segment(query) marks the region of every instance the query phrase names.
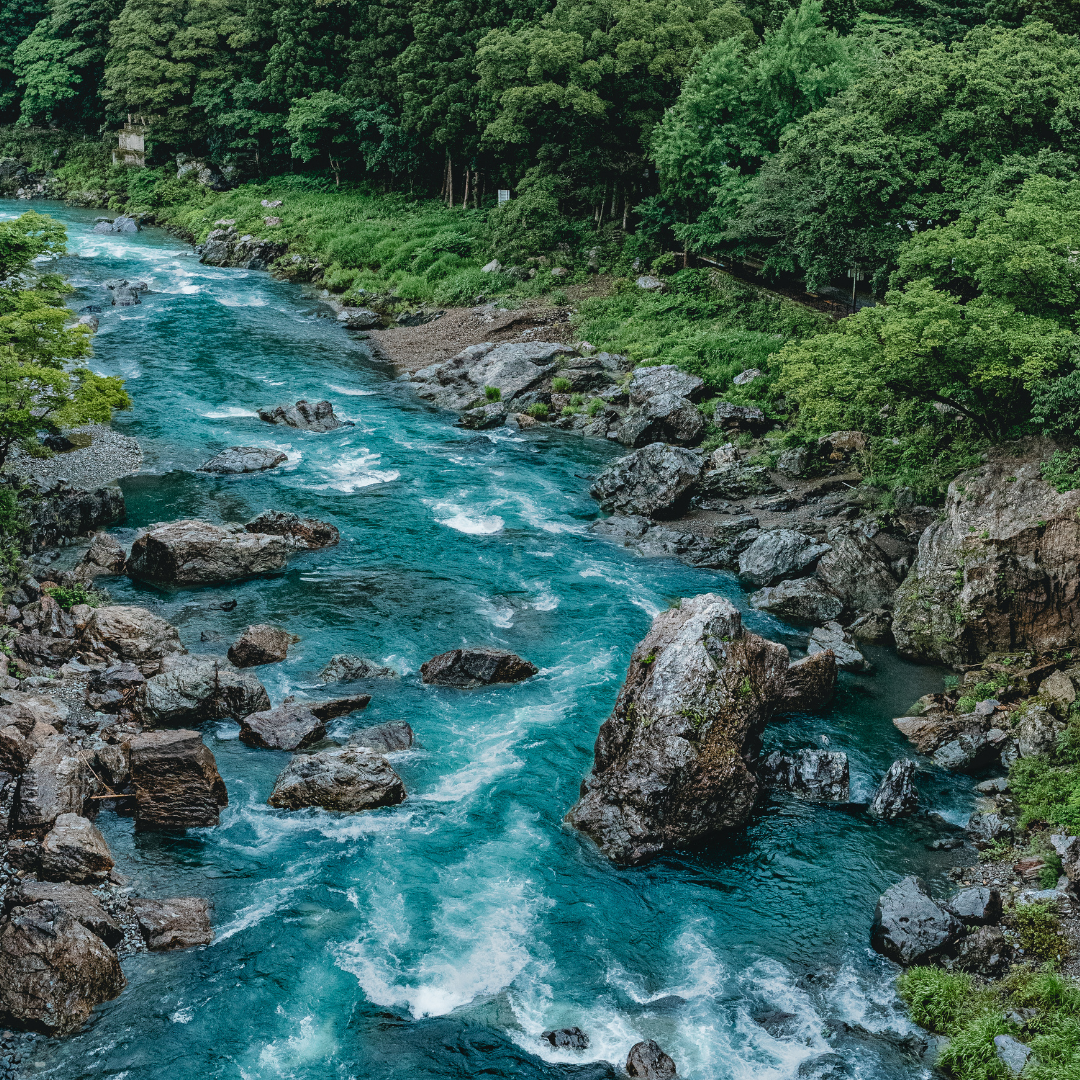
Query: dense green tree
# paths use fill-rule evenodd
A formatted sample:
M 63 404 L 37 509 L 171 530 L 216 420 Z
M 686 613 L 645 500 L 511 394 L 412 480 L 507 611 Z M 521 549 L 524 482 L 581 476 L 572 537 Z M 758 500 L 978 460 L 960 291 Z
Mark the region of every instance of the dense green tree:
M 18 117 L 21 94 L 15 84 L 14 54 L 17 47 L 46 15 L 48 10 L 47 0 L 1 0 L 0 5 L 0 122 L 9 122 Z

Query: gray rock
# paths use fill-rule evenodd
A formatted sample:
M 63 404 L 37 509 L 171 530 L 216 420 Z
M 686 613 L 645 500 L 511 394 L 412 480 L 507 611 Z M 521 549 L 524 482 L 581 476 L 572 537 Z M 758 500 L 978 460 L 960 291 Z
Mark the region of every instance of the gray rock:
M 789 791 L 799 798 L 816 801 L 847 801 L 849 797 L 850 780 L 848 759 L 845 753 L 839 752 L 804 749 L 791 754 L 772 752 L 762 763 L 759 774 L 763 783 L 771 787 Z
M 741 465 L 737 462 L 728 462 L 720 465 L 705 472 L 698 484 L 698 494 L 703 501 L 720 499 L 725 500 L 736 500 L 777 491 L 777 487 L 769 477 L 768 470 L 761 466 L 751 466 Z
M 98 576 L 110 576 L 122 574 L 125 568 L 126 558 L 124 550 L 115 537 L 106 533 L 99 532 L 94 534 L 91 544 L 83 558 L 73 569 L 63 574 L 61 584 L 68 586 L 78 583 L 90 585 Z
M 313 403 L 302 399 L 291 405 L 258 410 L 258 417 L 265 422 L 282 425 L 313 432 L 328 432 L 344 426 L 354 426 L 353 422 L 340 420 L 334 413 L 332 404 L 325 400 Z
M 115 864 L 104 837 L 88 819 L 72 812 L 57 816 L 51 829 L 42 842 L 41 857 L 41 876 L 48 881 L 69 881 L 77 884 L 104 881 Z
M 635 283 L 637 287 L 645 291 L 651 292 L 660 291 L 664 288 L 664 284 L 662 280 L 654 276 L 648 275 L 642 275 L 637 278 Z
M 369 309 L 361 308 L 344 308 L 338 312 L 336 317 L 337 321 L 344 323 L 347 329 L 354 330 L 368 330 L 376 328 L 381 325 L 382 319 L 379 314 Z
M 659 397 L 671 397 L 692 401 L 700 400 L 704 393 L 704 383 L 701 378 L 687 373 L 672 364 L 636 368 L 627 390 L 632 403 L 639 406 Z
M 189 948 L 208 944 L 214 939 L 209 914 L 209 903 L 205 899 L 194 897 L 174 898 L 162 900 L 138 897 L 130 900 L 130 905 L 148 949 L 152 951 L 160 951 Z
M 762 589 L 749 597 L 751 606 L 785 619 L 819 624 L 835 620 L 843 612 L 843 603 L 819 581 L 813 577 L 783 581 L 775 587 Z
M 974 711 L 976 716 L 987 717 L 992 716 L 1001 703 L 995 699 L 987 699 L 977 703 Z
M 326 723 L 314 714 L 309 706 L 296 703 L 289 703 L 244 717 L 241 721 L 240 740 L 253 747 L 293 751 L 309 746 L 321 740 L 326 734 Z
M 905 966 L 928 963 L 947 952 L 963 932 L 963 925 L 947 908 L 933 900 L 924 881 L 916 876 L 909 876 L 892 886 L 879 898 L 871 934 L 871 945 L 875 951 Z
M 647 399 L 645 403 L 629 412 L 618 430 L 618 439 L 622 444 L 631 448 L 640 448 L 655 442 L 666 442 L 683 446 L 692 446 L 700 442 L 705 432 L 705 421 L 695 406 L 685 398 L 672 394 L 661 394 Z
M 238 720 L 251 713 L 270 707 L 269 697 L 261 682 L 253 674 L 239 670 L 221 657 L 184 655 L 168 657 L 162 664 L 162 671 L 148 679 L 139 696 L 138 712 L 145 722 L 156 725 L 203 722 L 207 720 L 228 717 Z
M 998 927 L 984 925 L 961 940 L 956 947 L 951 967 L 996 980 L 1006 974 L 1015 957 L 1015 950 Z
M 218 453 L 201 466 L 199 471 L 220 474 L 238 474 L 258 472 L 272 469 L 289 459 L 286 454 L 274 449 L 250 447 L 232 447 Z
M 733 378 L 733 384 L 737 386 L 747 385 L 763 375 L 762 371 L 756 368 L 752 368 L 744 371 Z
M 661 851 L 741 827 L 749 818 L 760 787 L 751 769 L 760 732 L 784 696 L 788 678 L 787 649 L 744 631 L 738 610 L 727 599 L 709 594 L 682 600 L 681 605 L 657 615 L 648 635 L 634 648 L 628 673 L 612 714 L 602 726 L 596 742 L 593 771 L 583 780 L 581 797 L 565 820 L 591 837 L 609 858 L 622 863 L 638 863 Z
M 573 1027 L 541 1032 L 541 1039 L 547 1042 L 550 1046 L 560 1049 L 587 1049 L 590 1044 L 589 1036 L 578 1027 Z
M 749 515 L 739 515 L 730 519 L 707 535 L 679 531 L 676 527 L 653 523 L 649 519 L 635 515 L 618 515 L 592 523 L 590 533 L 632 549 L 640 556 L 650 558 L 677 558 L 689 565 L 714 569 L 731 569 L 739 554 L 756 536 L 757 519 Z
M 75 1031 L 87 1020 L 95 1006 L 118 996 L 126 984 L 117 956 L 96 933 L 92 932 L 60 905 L 49 900 L 14 908 L 0 930 L 0 1016 L 5 1024 L 22 1029 L 32 1028 L 59 1037 Z
M 779 529 L 763 532 L 739 557 L 739 578 L 743 583 L 760 587 L 774 585 L 785 578 L 797 576 L 810 568 L 824 554 L 829 551 L 829 545 L 819 543 L 809 536 L 790 529 Z
M 835 622 L 828 622 L 824 626 L 815 628 L 812 632 L 807 651 L 812 654 L 831 649 L 835 656 L 837 665 L 843 670 L 855 672 L 869 671 L 871 666 L 851 642 L 842 626 Z
M 630 1050 L 625 1068 L 628 1076 L 642 1080 L 668 1080 L 676 1076 L 676 1064 L 660 1047 L 653 1039 L 635 1044 Z
M 1051 843 L 1061 860 L 1064 872 L 1070 884 L 1075 888 L 1080 879 L 1080 838 L 1066 834 L 1053 834 L 1050 838 Z
M 806 447 L 796 447 L 780 453 L 777 462 L 777 470 L 793 478 L 798 478 L 805 475 L 810 465 L 810 454 Z
M 855 643 L 877 644 L 890 644 L 892 640 L 891 625 L 892 620 L 891 613 L 883 609 L 868 612 L 853 621 L 848 627 L 848 634 Z
M 977 886 L 962 890 L 949 899 L 949 906 L 965 925 L 996 925 L 1000 920 L 1002 913 L 1002 898 L 997 888 Z
M 994 1039 L 995 1054 L 998 1059 L 1008 1069 L 1010 1076 L 1020 1076 L 1023 1072 L 1033 1051 L 1027 1046 L 1010 1035 L 996 1035 Z
M 1007 741 L 1007 734 L 1001 729 L 993 728 L 986 730 L 973 723 L 969 728 L 959 733 L 957 737 L 940 746 L 933 754 L 934 763 L 953 772 L 977 773 L 992 765 L 998 760 Z
M 13 827 L 24 829 L 37 829 L 50 826 L 63 814 L 81 814 L 86 800 L 93 792 L 93 777 L 77 745 L 66 736 L 55 734 L 44 738 L 30 760 L 17 785 L 11 819 Z
M 122 662 L 134 664 L 145 675 L 159 671 L 164 658 L 185 651 L 179 640 L 179 634 L 175 627 L 144 608 L 120 605 L 95 608 L 82 631 L 80 643 L 86 651 L 104 656 L 112 655 Z
M 509 414 L 508 406 L 499 401 L 468 410 L 462 413 L 455 426 L 473 430 L 485 430 L 499 427 L 505 423 Z
M 1064 722 L 1059 720 L 1047 706 L 1036 703 L 1026 703 L 1014 712 L 1010 719 L 1017 741 L 1020 756 L 1024 758 L 1050 755 L 1056 750 L 1059 739 L 1066 726 Z
M 366 747 L 356 746 L 338 750 L 296 755 L 278 777 L 268 802 L 272 806 L 284 809 L 318 806 L 327 810 L 353 812 L 398 804 L 405 799 L 404 785 L 385 757 Z
M 726 431 L 745 431 L 755 435 L 760 434 L 767 430 L 772 424 L 761 409 L 753 406 L 744 406 L 736 405 L 726 402 L 720 402 L 714 410 L 713 419 L 715 424 Z
M 918 807 L 918 795 L 913 782 L 913 778 L 917 767 L 916 762 L 910 759 L 901 759 L 893 762 L 871 800 L 868 811 L 871 815 L 889 820 L 915 813 Z
M 141 302 L 138 291 L 131 287 L 125 285 L 117 287 L 111 291 L 112 305 L 122 307 L 139 305 Z
M 299 516 L 294 513 L 275 510 L 265 510 L 242 526 L 250 534 L 280 536 L 293 550 L 316 550 L 337 544 L 340 538 L 339 530 L 331 524 L 317 519 Z
M 35 881 L 28 878 L 20 883 L 9 898 L 16 906 L 27 906 L 42 902 L 53 903 L 101 939 L 111 948 L 116 948 L 123 939 L 123 931 L 106 912 L 90 887 L 63 882 Z
M 977 812 L 972 814 L 968 821 L 967 830 L 973 842 L 978 846 L 985 846 L 997 840 L 1011 837 L 1013 830 L 1012 823 L 995 812 Z
M 661 518 L 675 516 L 687 506 L 701 471 L 702 461 L 701 455 L 691 450 L 660 443 L 653 443 L 618 460 L 596 478 L 589 492 L 605 512 Z
M 502 683 L 520 682 L 535 675 L 538 670 L 533 664 L 505 650 L 481 647 L 452 650 L 435 657 L 421 665 L 420 671 L 423 683 L 465 688 Z
M 852 611 L 866 611 L 891 608 L 898 583 L 879 547 L 859 530 L 847 527 L 840 527 L 829 532 L 828 539 L 831 549 L 822 555 L 816 570 L 817 577 L 836 595 L 843 601 L 846 608 Z
M 827 650 L 804 657 L 789 666 L 784 693 L 776 709 L 781 713 L 804 712 L 817 712 L 826 708 L 835 697 L 838 678 L 838 671 L 834 655 L 831 651 Z
M 220 809 L 228 804 L 226 787 L 218 772 L 213 754 L 203 743 L 200 733 L 190 730 L 146 732 L 133 737 L 128 744 L 136 803 L 136 825 L 142 828 L 178 828 L 216 826 L 219 822 Z
M 153 582 L 178 585 L 201 585 L 223 583 L 276 572 L 285 568 L 291 547 L 280 535 L 247 532 L 242 525 L 232 523 L 220 526 L 197 520 L 187 519 L 159 526 L 137 538 L 133 545 L 127 567 L 128 576 Z
M 404 721 L 392 721 L 361 729 L 353 733 L 348 740 L 348 746 L 364 746 L 383 754 L 405 751 L 412 748 L 414 741 L 414 734 L 409 724 Z
M 96 233 L 109 234 L 130 234 L 139 232 L 139 225 L 135 218 L 125 215 L 121 215 L 110 221 L 106 220 L 97 222 L 92 231 Z
M 346 654 L 336 654 L 320 672 L 318 677 L 325 682 L 351 682 L 369 678 L 399 678 L 398 672 L 392 668 L 381 665 L 377 662 L 363 657 Z
M 1008 777 L 999 777 L 981 782 L 976 785 L 976 790 L 983 794 L 989 795 L 1008 792 L 1009 788 Z
M 279 628 L 266 624 L 256 624 L 246 628 L 237 640 L 229 648 L 227 653 L 229 660 L 239 668 L 245 668 L 280 662 L 286 660 L 289 646 L 297 640 L 295 636 Z

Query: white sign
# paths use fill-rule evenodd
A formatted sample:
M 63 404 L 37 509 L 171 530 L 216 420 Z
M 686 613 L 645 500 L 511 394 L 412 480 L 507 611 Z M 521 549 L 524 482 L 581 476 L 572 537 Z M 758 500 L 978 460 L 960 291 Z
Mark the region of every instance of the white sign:
M 511 196 L 510 190 L 506 189 L 498 189 L 498 206 L 509 201 Z

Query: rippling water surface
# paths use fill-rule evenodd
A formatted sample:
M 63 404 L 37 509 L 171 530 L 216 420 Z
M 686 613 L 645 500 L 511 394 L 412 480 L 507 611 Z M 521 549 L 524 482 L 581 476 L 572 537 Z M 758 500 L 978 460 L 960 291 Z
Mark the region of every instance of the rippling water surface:
M 272 810 L 265 802 L 289 755 L 242 746 L 233 722 L 209 723 L 203 733 L 230 791 L 220 827 L 171 836 L 133 833 L 131 820 L 103 812 L 99 820 L 121 868 L 144 895 L 204 895 L 215 903 L 216 941 L 203 950 L 128 958 L 128 989 L 70 1041 L 44 1044 L 30 1067 L 42 1076 L 138 1080 L 228 1078 L 604 1077 L 639 1038 L 657 1038 L 687 1080 L 769 1080 L 824 1075 L 884 1080 L 928 1075 L 892 1041 L 866 1034 L 910 1031 L 891 991 L 890 967 L 867 949 L 875 898 L 904 872 L 940 876 L 952 856 L 926 851 L 926 826 L 876 824 L 857 811 L 772 800 L 738 841 L 619 870 L 560 823 L 592 761 L 592 743 L 616 696 L 633 645 L 672 598 L 715 590 L 742 606 L 749 627 L 800 650 L 804 637 L 750 609 L 733 577 L 635 557 L 588 537 L 587 524 L 598 515 L 585 481 L 615 450 L 557 432 L 469 434 L 427 407 L 299 289 L 256 272 L 204 267 L 184 244 L 154 229 L 132 237 L 93 236 L 94 212 L 36 204 L 68 225 L 71 254 L 59 263 L 78 290 L 71 305 L 103 304 L 93 366 L 125 378 L 135 406 L 116 423 L 144 447 L 144 471 L 125 480 L 129 528 L 187 516 L 241 522 L 267 506 L 331 520 L 343 533 L 340 546 L 294 559 L 282 576 L 225 588 L 161 592 L 122 582 L 111 588 L 116 602 L 146 604 L 175 623 L 191 652 L 220 652 L 250 622 L 273 622 L 301 635 L 287 662 L 258 670 L 273 700 L 316 690 L 315 674 L 335 652 L 357 652 L 399 668 L 404 679 L 372 682 L 370 709 L 335 723 L 331 735 L 392 718 L 410 722 L 421 748 L 393 758 L 410 794 L 401 806 L 353 816 Z M 920 694 L 940 687 L 940 673 L 902 663 L 880 650 L 874 676 L 847 677 L 831 713 L 773 724 L 765 747 L 830 746 L 850 754 L 854 800 L 865 800 L 893 758 L 908 750 L 889 720 Z M 463 693 L 421 686 L 416 670 L 426 658 L 462 644 L 499 644 L 534 661 L 541 673 L 526 684 Z M 324 397 L 357 426 L 319 435 L 266 426 L 256 407 Z M 193 470 L 228 445 L 278 446 L 290 460 L 270 475 L 219 479 Z M 971 792 L 930 769 L 919 776 L 924 804 L 959 822 L 971 807 Z M 110 308 L 101 282 L 115 276 L 146 279 L 151 291 L 136 308 Z M 593 1040 L 585 1053 L 542 1048 L 541 1030 L 576 1024 Z M 752 1019 L 772 1010 L 796 1014 L 791 1036 L 775 1038 Z M 6 200 L 5 217 L 27 208 Z

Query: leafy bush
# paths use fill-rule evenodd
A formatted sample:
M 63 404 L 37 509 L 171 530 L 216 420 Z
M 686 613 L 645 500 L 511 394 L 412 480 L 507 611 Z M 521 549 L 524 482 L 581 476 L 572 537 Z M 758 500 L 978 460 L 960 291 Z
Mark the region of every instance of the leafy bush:
M 1010 1073 L 997 1056 L 993 1037 L 1002 1034 L 1010 1034 L 1010 1028 L 1000 1011 L 988 1009 L 966 1019 L 962 1025 L 957 1025 L 937 1063 L 939 1067 L 958 1080 L 1009 1080 Z
M 595 417 L 605 409 L 605 402 L 600 398 L 594 398 L 588 403 L 586 411 L 590 417 Z
M 108 600 L 105 594 L 82 583 L 76 583 L 70 586 L 58 586 L 46 590 L 51 597 L 55 600 L 63 610 L 68 611 L 74 606 L 84 604 L 93 607 L 100 606 Z
M 487 401 L 492 402 L 499 402 L 501 399 L 501 390 L 499 387 L 484 385 L 484 394 Z
M 1041 474 L 1043 479 L 1061 493 L 1073 490 L 1080 487 L 1080 448 L 1074 448 L 1068 451 L 1057 451 L 1046 461 L 1041 464 Z
M 1010 792 L 1021 811 L 1020 823 L 1022 827 L 1041 821 L 1063 828 L 1071 833 L 1080 833 L 1080 766 L 1059 766 L 1038 757 L 1018 759 L 1010 768 L 1009 777 Z
M 912 1020 L 928 1030 L 943 1034 L 950 1033 L 963 1016 L 966 1003 L 972 992 L 974 980 L 967 974 L 951 973 L 935 967 L 913 967 L 902 973 L 897 981 L 897 991 L 910 1008 Z
M 528 415 L 540 420 L 547 419 L 549 412 L 549 408 L 547 404 L 543 403 L 536 403 L 530 405 L 526 411 Z
M 1060 961 L 1063 948 L 1062 940 L 1060 936 L 1060 921 L 1056 913 L 1044 901 L 1026 905 L 1018 905 L 1015 909 L 1012 917 L 1019 935 L 1020 943 L 1024 950 L 1044 962 L 1052 963 Z
M 561 377 L 557 377 L 552 379 L 551 387 L 553 392 L 560 393 L 565 393 L 569 391 L 572 385 L 569 379 Z

